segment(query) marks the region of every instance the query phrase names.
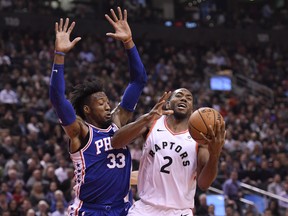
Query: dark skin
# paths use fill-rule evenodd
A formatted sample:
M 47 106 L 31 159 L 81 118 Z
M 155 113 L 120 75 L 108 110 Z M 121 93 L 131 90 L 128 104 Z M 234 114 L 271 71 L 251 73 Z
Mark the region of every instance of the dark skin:
M 113 122 L 120 128 L 127 123 L 132 116 L 133 113 L 124 109 L 118 105 L 112 112 L 109 104 L 109 100 L 104 92 L 97 92 L 89 96 L 88 101 L 83 107 L 85 117 L 85 121 L 99 128 L 107 128 L 109 123 Z M 135 46 L 135 45 L 132 39 L 132 34 L 127 21 L 127 10 L 121 11 L 120 7 L 117 7 L 118 17 L 112 8 L 110 11 L 112 16 L 106 14 L 105 17 L 115 30 L 115 33 L 107 33 L 106 35 L 115 39 L 123 42 L 125 49 L 130 49 Z M 74 40 L 70 41 L 70 36 L 75 26 L 75 21 L 69 24 L 69 20 L 67 17 L 64 24 L 62 17 L 59 23 L 55 22 L 55 31 L 56 35 L 55 46 L 55 50 L 59 52 L 68 53 L 82 38 L 77 36 Z M 89 131 L 87 126 L 82 118 L 78 117 L 71 125 L 63 126 L 65 133 L 70 137 L 70 152 L 73 153 L 77 151 L 81 146 L 81 142 L 87 135 Z M 65 57 L 61 55 L 55 54 L 54 60 L 54 64 L 64 64 Z
M 175 90 L 166 105 L 167 110 L 165 112 L 159 104 L 164 104 L 169 97 L 171 93 L 165 93 L 159 101 L 149 113 L 144 115 L 137 120 L 123 127 L 121 130 L 117 131 L 113 138 L 113 148 L 119 148 L 123 147 L 122 140 L 124 139 L 126 143 L 131 143 L 136 138 L 147 133 L 154 121 L 158 119 L 163 115 L 167 115 L 167 120 L 168 128 L 175 133 L 188 130 L 188 121 L 193 109 L 193 97 L 190 91 L 184 88 Z M 203 138 L 207 141 L 208 145 L 200 145 L 198 151 L 197 172 L 198 186 L 203 190 L 207 190 L 216 177 L 219 157 L 224 143 L 226 133 L 225 128 L 225 122 L 221 126 L 219 121 L 217 121 L 216 128 L 216 132 L 215 134 L 210 124 L 208 131 L 209 139 L 202 134 Z M 171 111 L 168 114 L 167 111 Z

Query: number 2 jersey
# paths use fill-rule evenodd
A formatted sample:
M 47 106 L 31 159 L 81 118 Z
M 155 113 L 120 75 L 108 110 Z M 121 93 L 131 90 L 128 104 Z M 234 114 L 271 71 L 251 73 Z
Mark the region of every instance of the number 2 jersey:
M 179 133 L 175 133 L 170 130 L 166 122 L 166 116 L 163 116 L 157 120 L 151 128 L 147 136 L 146 141 L 143 147 L 143 152 L 140 163 L 138 182 L 138 189 L 141 200 L 152 205 L 169 208 L 180 209 L 194 208 L 194 198 L 196 189 L 197 163 L 197 155 L 198 147 L 196 142 L 192 138 L 187 130 Z
M 128 193 L 130 185 L 131 160 L 131 156 L 128 148 L 114 149 L 111 144 L 111 138 L 118 127 L 113 123 L 106 129 L 99 129 L 90 124 L 86 123 L 89 128 L 89 139 L 87 143 L 83 148 L 76 152 L 71 154 L 70 155 L 74 165 L 75 171 L 74 170 L 76 184 L 74 187 L 76 197 L 74 201 L 74 207 L 77 202 L 78 206 L 74 211 L 81 208 L 83 203 L 102 205 L 108 205 L 123 201 L 124 198 Z

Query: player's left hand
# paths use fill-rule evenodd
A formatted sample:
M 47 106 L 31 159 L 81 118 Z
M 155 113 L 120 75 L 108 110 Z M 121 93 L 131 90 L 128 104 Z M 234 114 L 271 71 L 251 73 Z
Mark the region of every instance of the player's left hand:
M 109 15 L 105 14 L 105 17 L 108 21 L 113 27 L 115 31 L 115 33 L 110 33 L 112 32 L 106 33 L 106 35 L 123 42 L 130 40 L 132 38 L 132 34 L 131 30 L 127 21 L 127 10 L 124 10 L 122 15 L 121 7 L 117 7 L 118 14 L 118 18 L 113 9 L 110 9 L 111 14 L 111 18 Z
M 216 130 L 215 134 L 212 128 L 212 125 L 209 125 L 208 130 L 208 136 L 205 136 L 205 135 L 201 133 L 202 137 L 206 140 L 208 145 L 208 149 L 210 156 L 214 156 L 218 158 L 219 157 L 222 150 L 223 145 L 224 145 L 226 133 L 225 127 L 225 123 L 224 121 L 221 125 L 218 119 L 216 123 Z

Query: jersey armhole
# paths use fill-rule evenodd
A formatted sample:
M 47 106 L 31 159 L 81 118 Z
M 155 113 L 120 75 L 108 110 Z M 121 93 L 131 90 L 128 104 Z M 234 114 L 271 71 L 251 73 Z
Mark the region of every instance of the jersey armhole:
M 79 151 L 85 147 L 88 142 L 88 141 L 90 137 L 90 132 L 88 129 L 88 132 L 86 136 L 82 139 L 81 140 L 81 145 L 80 146 L 74 153 Z M 70 141 L 69 139 L 69 153 L 70 151 L 71 139 Z

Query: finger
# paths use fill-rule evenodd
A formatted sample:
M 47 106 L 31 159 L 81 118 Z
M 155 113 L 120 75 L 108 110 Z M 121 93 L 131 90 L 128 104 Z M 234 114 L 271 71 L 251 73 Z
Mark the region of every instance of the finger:
M 216 122 L 216 134 L 215 132 L 216 136 L 221 137 L 221 135 L 222 135 L 224 131 L 222 130 L 221 132 L 221 127 L 220 122 L 218 119 Z
M 164 100 L 165 101 L 170 97 L 171 93 L 171 91 L 167 92 L 164 92 L 164 93 L 159 100 L 160 101 Z
M 210 143 L 212 141 L 206 137 L 201 131 L 200 134 L 202 137 L 202 138 L 206 140 L 206 142 Z
M 162 115 L 171 115 L 175 112 L 172 110 L 164 110 L 163 112 L 162 110 Z
M 72 22 L 70 26 L 71 27 L 69 27 L 67 32 L 70 34 L 74 28 L 75 26 L 75 22 Z
M 212 130 L 212 125 L 210 125 L 207 127 L 208 133 L 209 135 L 213 137 L 215 137 L 215 134 L 213 128 Z M 217 122 L 216 124 L 216 132 L 217 130 Z
M 63 29 L 64 32 L 66 32 L 68 28 L 69 20 L 69 18 L 66 18 L 65 23 Z
M 165 102 L 165 100 L 162 100 L 158 102 L 154 107 L 154 109 L 159 109 L 160 106 L 162 110 L 162 107 Z
M 125 8 L 124 13 L 124 20 L 127 21 L 127 10 Z
M 59 24 L 58 26 L 58 22 L 56 22 L 55 25 L 55 32 L 57 33 L 59 29 L 58 28 Z
M 110 10 L 112 17 L 116 23 L 118 20 L 118 19 L 113 9 L 110 9 Z
M 223 138 L 225 142 L 225 140 L 227 132 L 226 130 L 224 133 L 224 137 Z M 223 147 L 224 143 L 223 141 L 223 145 L 222 145 Z
M 105 17 L 112 26 L 114 27 L 115 23 L 110 17 L 109 15 L 105 14 Z
M 167 94 L 167 92 L 164 92 L 163 94 L 158 101 L 159 102 L 163 100 L 164 100 L 164 99 Z
M 122 17 L 122 12 L 120 7 L 117 7 L 118 12 L 119 20 L 122 20 L 123 16 Z
M 116 38 L 116 34 L 114 33 L 106 33 L 106 36 L 113 37 L 111 38 Z
M 81 37 L 79 37 L 75 38 L 71 43 L 72 43 L 72 46 L 76 46 L 74 45 L 79 42 L 81 39 Z
M 63 20 L 64 19 L 60 18 L 59 29 L 59 31 L 62 31 L 63 27 Z
M 225 131 L 225 121 L 223 121 L 221 125 L 221 131 Z

